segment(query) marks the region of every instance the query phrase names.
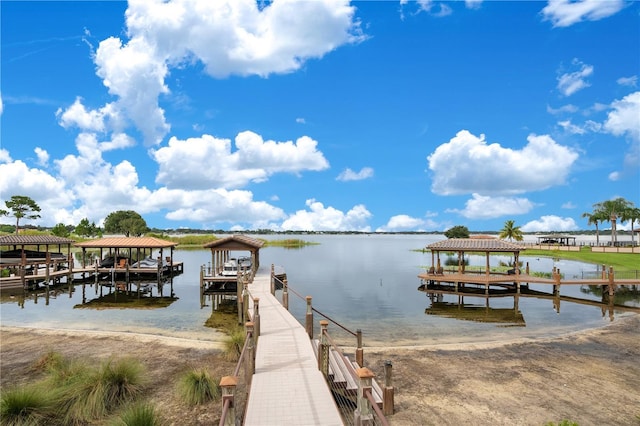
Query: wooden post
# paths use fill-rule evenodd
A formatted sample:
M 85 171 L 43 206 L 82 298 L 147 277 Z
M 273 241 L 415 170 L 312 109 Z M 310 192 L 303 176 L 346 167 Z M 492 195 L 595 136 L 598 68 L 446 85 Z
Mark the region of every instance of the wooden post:
M 308 334 L 310 339 L 313 339 L 314 332 L 313 321 L 312 298 L 311 296 L 306 296 L 306 304 L 307 302 L 306 311 L 306 330 Z
M 283 295 L 282 293 L 283 301 L 283 305 L 286 310 L 290 309 L 289 308 L 289 302 L 288 287 L 288 283 L 286 278 L 284 278 L 283 281 Z
M 372 381 L 374 374 L 367 368 L 363 367 L 356 370 L 356 374 L 358 378 L 357 408 L 354 412 L 354 424 L 357 426 L 370 426 L 374 425 L 374 421 L 371 404 L 365 394 L 367 391 L 371 393 L 372 385 Z
M 260 335 L 260 324 L 259 303 L 259 299 L 258 297 L 254 297 L 253 302 L 254 311 L 253 315 L 253 319 L 255 335 L 255 339 L 257 343 L 257 341 Z
M 242 296 L 243 302 L 243 308 L 244 308 L 243 312 L 243 316 L 249 317 L 248 313 L 249 303 L 249 296 L 248 285 L 244 284 L 243 287 L 243 298 Z
M 321 372 L 325 378 L 328 378 L 329 372 L 329 344 L 327 336 L 328 322 L 327 320 L 320 320 L 321 331 L 319 340 L 318 353 L 318 367 Z
M 609 279 L 608 292 L 611 299 L 614 296 L 615 292 L 614 272 L 613 267 L 609 267 Z
M 271 265 L 270 284 L 270 291 L 272 295 L 275 295 L 275 269 L 274 264 Z
M 394 414 L 394 389 L 392 381 L 392 364 L 390 360 L 386 360 L 384 366 L 384 371 L 385 377 L 383 393 L 383 413 L 385 416 Z
M 355 355 L 356 361 L 360 367 L 364 366 L 363 354 L 362 341 L 362 333 L 361 329 L 357 329 L 356 332 L 357 346 Z
M 245 355 L 244 363 L 245 365 L 245 380 L 247 387 L 247 392 L 250 388 L 253 374 L 255 373 L 255 355 L 256 347 L 255 349 L 254 328 L 254 322 L 246 322 L 245 325 L 246 334 L 246 338 L 249 339 L 247 346 L 248 351 Z
M 247 310 L 248 306 L 247 293 L 245 288 L 243 286 L 241 297 L 237 298 L 238 318 L 238 324 L 242 324 L 246 321 L 245 316 L 245 311 Z
M 237 385 L 238 380 L 237 376 L 225 376 L 221 378 L 220 385 L 222 392 L 222 397 L 221 399 L 223 412 L 226 403 L 229 402 L 228 409 L 224 422 L 225 426 L 236 426 L 236 417 L 234 399 L 234 395 L 235 389 Z

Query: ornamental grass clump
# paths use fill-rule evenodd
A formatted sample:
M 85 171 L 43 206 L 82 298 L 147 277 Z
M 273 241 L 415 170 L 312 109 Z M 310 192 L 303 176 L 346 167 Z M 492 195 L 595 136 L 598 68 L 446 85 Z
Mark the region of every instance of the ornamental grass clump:
M 203 369 L 193 369 L 184 374 L 179 383 L 178 390 L 181 397 L 188 405 L 198 405 L 219 398 L 221 393 L 219 385 L 219 381 L 211 377 L 207 370 Z
M 146 403 L 139 403 L 128 406 L 119 416 L 109 424 L 112 426 L 161 426 L 163 422 L 161 417 L 153 405 Z
M 144 371 L 142 366 L 138 361 L 130 359 L 124 359 L 116 361 L 110 360 L 104 363 L 97 369 L 75 377 L 66 382 L 60 389 L 58 400 L 61 415 L 67 423 L 80 423 L 101 418 L 127 402 L 134 399 L 140 394 L 143 388 Z
M 237 361 L 241 355 L 246 335 L 246 331 L 242 327 L 237 327 L 230 331 L 228 335 L 224 341 L 224 357 L 229 361 Z
M 53 401 L 46 388 L 38 386 L 27 386 L 3 391 L 0 401 L 0 414 L 1 424 L 6 425 L 18 426 L 27 425 L 31 426 L 46 425 L 52 417 L 52 411 Z

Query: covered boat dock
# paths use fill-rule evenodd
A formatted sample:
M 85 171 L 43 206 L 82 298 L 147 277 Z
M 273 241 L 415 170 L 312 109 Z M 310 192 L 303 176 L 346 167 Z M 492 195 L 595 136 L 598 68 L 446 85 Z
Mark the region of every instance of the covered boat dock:
M 0 289 L 11 288 L 28 288 L 43 282 L 48 286 L 51 282 L 58 283 L 65 277 L 68 283 L 72 275 L 74 262 L 71 252 L 71 246 L 75 241 L 71 239 L 48 235 L 8 235 L 0 237 L 0 285 Z

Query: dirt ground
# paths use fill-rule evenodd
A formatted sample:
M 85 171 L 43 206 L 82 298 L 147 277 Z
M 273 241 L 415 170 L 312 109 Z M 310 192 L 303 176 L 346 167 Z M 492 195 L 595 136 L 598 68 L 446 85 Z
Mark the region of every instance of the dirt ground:
M 640 316 L 636 315 L 597 329 L 553 339 L 513 344 L 468 345 L 444 348 L 365 348 L 365 364 L 382 380 L 385 359 L 392 361 L 396 413 L 389 418 L 391 425 L 541 425 L 568 419 L 581 425 L 640 425 Z M 193 367 L 205 367 L 216 377 L 231 374 L 236 364 L 223 359 L 219 344 L 198 341 L 126 334 L 46 330 L 0 327 L 0 385 L 2 390 L 36 379 L 31 366 L 43 355 L 52 350 L 70 357 L 96 361 L 126 355 L 138 358 L 145 364 L 150 380 L 147 396 L 158 409 L 167 424 L 184 426 L 217 424 L 221 409 L 220 401 L 193 408 L 185 405 L 176 397 L 174 384 L 182 372 Z

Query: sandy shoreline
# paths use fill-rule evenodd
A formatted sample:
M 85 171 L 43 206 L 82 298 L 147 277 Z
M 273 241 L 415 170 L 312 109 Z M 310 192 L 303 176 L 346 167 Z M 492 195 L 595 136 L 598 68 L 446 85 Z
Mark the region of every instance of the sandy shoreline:
M 393 364 L 393 383 L 396 390 L 396 412 L 390 419 L 392 425 L 457 425 L 463 423 L 474 425 L 494 424 L 537 425 L 569 419 L 581 425 L 640 425 L 640 315 L 633 315 L 595 329 L 572 333 L 557 337 L 500 342 L 426 345 L 418 347 L 365 347 L 365 364 L 379 377 L 383 377 L 384 362 L 389 359 Z M 47 351 L 57 351 L 66 356 L 97 360 L 124 355 L 135 357 L 146 363 L 152 385 L 148 398 L 160 407 L 168 424 L 195 425 L 216 423 L 220 407 L 218 403 L 196 408 L 184 407 L 176 400 L 171 383 L 187 368 L 202 366 L 209 368 L 218 376 L 231 374 L 235 364 L 224 360 L 221 355 L 221 342 L 133 333 L 80 330 L 42 329 L 0 326 L 0 380 L 2 389 L 24 383 L 34 362 Z

